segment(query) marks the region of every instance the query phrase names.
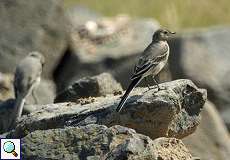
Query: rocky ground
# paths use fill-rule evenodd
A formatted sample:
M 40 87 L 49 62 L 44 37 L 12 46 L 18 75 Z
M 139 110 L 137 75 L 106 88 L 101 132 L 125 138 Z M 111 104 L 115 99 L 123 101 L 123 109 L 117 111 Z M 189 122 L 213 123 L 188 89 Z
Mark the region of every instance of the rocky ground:
M 119 102 L 122 92 L 120 85 L 114 80 L 108 81 L 102 86 L 103 82 L 98 88 L 93 98 L 91 93 L 86 92 L 93 86 L 97 86 L 94 79 L 100 79 L 107 76 L 111 79 L 111 75 L 105 73 L 92 78 L 85 78 L 73 84 L 74 85 L 80 82 L 88 85 L 82 85 L 81 92 L 85 93 L 83 98 L 73 92 L 67 96 L 67 100 L 61 98 L 61 101 L 69 101 L 69 97 L 73 102 L 50 104 L 39 106 L 26 106 L 25 108 L 31 107 L 36 109 L 23 116 L 20 122 L 15 129 L 2 135 L 8 138 L 22 138 L 22 150 L 23 158 L 28 159 L 58 159 L 62 158 L 71 159 L 168 159 L 192 159 L 192 155 L 180 139 L 191 134 L 195 131 L 201 120 L 200 113 L 205 103 L 207 96 L 206 90 L 197 88 L 190 80 L 178 80 L 162 84 L 161 87 L 166 89 L 157 92 L 157 88 L 150 90 L 147 88 L 138 88 L 134 90 L 123 111 L 120 114 L 115 111 L 116 107 Z M 10 116 L 12 109 L 10 106 L 14 102 L 8 103 L 5 102 L 5 108 L 1 110 L 1 130 L 7 128 L 8 121 L 6 119 Z M 115 87 L 106 87 L 107 85 Z M 58 95 L 56 100 L 59 100 Z M 67 90 L 73 88 L 69 87 Z
M 178 33 L 176 37 L 169 42 L 171 50 L 168 64 L 157 78 L 162 82 L 160 86 L 164 89 L 157 92 L 157 87 L 148 90 L 144 81 L 132 92 L 122 112 L 118 114 L 115 110 L 129 82 L 129 78 L 137 58 L 150 41 L 153 33 L 160 25 L 156 20 L 132 18 L 126 15 L 120 15 L 108 18 L 83 7 L 75 7 L 65 11 L 61 0 L 51 0 L 31 2 L 26 0 L 20 1 L 0 1 L 0 19 L 4 20 L 0 26 L 1 35 L 0 44 L 0 137 L 15 138 L 22 138 L 22 158 L 30 160 L 57 159 L 104 160 L 187 160 L 191 159 L 214 160 L 227 160 L 230 156 L 229 121 L 230 107 L 229 98 L 230 93 L 229 74 L 229 58 L 230 29 L 226 27 L 221 27 Z M 38 50 L 46 56 L 46 62 L 41 82 L 35 91 L 38 99 L 38 104 L 35 103 L 31 94 L 26 101 L 21 120 L 13 130 L 9 130 L 9 122 L 14 104 L 14 93 L 12 85 L 14 69 L 19 61 L 32 50 Z

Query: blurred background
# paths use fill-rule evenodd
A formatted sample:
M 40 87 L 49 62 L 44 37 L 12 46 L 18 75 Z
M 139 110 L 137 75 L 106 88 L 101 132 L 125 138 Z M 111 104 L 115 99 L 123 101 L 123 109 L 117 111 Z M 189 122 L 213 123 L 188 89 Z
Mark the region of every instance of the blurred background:
M 18 1 L 4 0 L 0 2 L 0 18 L 1 22 L 0 29 L 0 101 L 4 102 L 10 98 L 14 98 L 12 83 L 15 68 L 19 61 L 32 51 L 37 50 L 44 54 L 47 59 L 43 73 L 43 79 L 37 91 L 38 98 L 40 104 L 52 103 L 56 96 L 74 82 L 84 77 L 97 75 L 107 71 L 126 89 L 135 64 L 140 54 L 151 41 L 154 31 L 161 27 L 177 32 L 176 36 L 169 41 L 170 49 L 169 63 L 157 78 L 160 83 L 180 79 L 191 79 L 198 87 L 202 87 L 208 90 L 208 100 L 203 110 L 202 121 L 196 132 L 184 140 L 186 144 L 193 154 L 206 160 L 227 160 L 230 155 L 229 133 L 230 127 L 230 33 L 230 0 L 202 0 L 198 1 L 192 0 L 100 0 L 57 0 L 35 1 L 22 0 Z M 147 86 L 143 81 L 139 86 Z M 30 96 L 28 102 L 33 103 Z
M 86 6 L 91 9 L 101 13 L 106 16 L 114 16 L 118 14 L 124 13 L 136 17 L 150 17 L 154 18 L 159 21 L 162 26 L 168 27 L 174 29 L 179 29 L 205 27 L 216 25 L 229 24 L 230 22 L 230 4 L 229 0 L 221 0 L 217 1 L 213 0 L 202 0 L 198 2 L 193 0 L 158 0 L 109 0 L 111 1 L 103 0 L 98 1 L 86 0 L 65 0 L 64 3 L 66 9 L 74 5 L 81 5 Z

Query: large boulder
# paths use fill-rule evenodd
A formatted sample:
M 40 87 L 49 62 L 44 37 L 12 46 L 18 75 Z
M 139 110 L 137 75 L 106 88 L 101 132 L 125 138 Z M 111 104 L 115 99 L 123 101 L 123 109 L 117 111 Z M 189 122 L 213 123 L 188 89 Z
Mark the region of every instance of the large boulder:
M 210 159 L 219 160 L 225 160 L 229 159 L 230 155 L 230 141 L 229 134 L 226 127 L 217 110 L 216 109 L 215 105 L 209 102 L 206 102 L 203 112 L 201 114 L 202 118 L 201 123 L 198 127 L 195 133 L 183 139 L 183 141 L 191 152 L 193 156 L 199 157 L 203 160 L 212 160 Z
M 85 126 L 60 129 L 40 130 L 31 133 L 22 139 L 22 158 L 26 160 L 34 160 L 47 159 L 51 160 L 58 159 L 83 160 L 99 160 L 103 159 L 112 160 L 139 160 L 137 159 L 146 160 L 167 160 L 171 159 L 184 160 L 189 160 L 193 158 L 187 149 L 183 144 L 182 141 L 174 138 L 159 138 L 155 140 L 151 140 L 149 137 L 139 134 L 137 134 L 134 130 L 120 126 L 115 126 L 108 128 L 105 126 L 93 124 Z
M 63 11 L 62 6 L 62 1 L 60 0 L 31 1 L 26 0 L 14 1 L 16 0 L 4 0 L 0 2 L 0 17 L 1 21 L 0 30 L 1 35 L 0 38 L 0 70 L 3 72 L 14 72 L 15 67 L 20 59 L 24 58 L 29 52 L 35 50 L 39 51 L 45 55 L 46 59 L 46 64 L 44 70 L 44 75 L 51 78 L 52 72 L 58 63 L 64 52 L 67 47 L 67 37 L 66 28 L 68 23 Z
M 92 76 L 104 72 L 111 72 L 119 82 L 126 85 L 135 62 L 136 58 L 145 48 L 150 42 L 154 31 L 159 28 L 159 23 L 152 19 L 137 19 L 131 18 L 125 15 L 120 15 L 110 18 L 104 17 L 97 15 L 95 16 L 87 11 L 80 13 L 79 8 L 67 11 L 72 27 L 70 34 L 70 46 L 60 64 L 55 71 L 54 75 L 57 85 L 58 91 L 62 90 L 78 79 L 85 76 Z
M 190 80 L 178 80 L 162 84 L 161 87 L 167 89 L 156 92 L 157 88 L 150 90 L 146 88 L 138 88 L 133 91 L 124 108 L 121 113 L 117 113 L 115 110 L 120 100 L 120 96 L 110 94 L 104 97 L 92 97 L 79 99 L 78 103 L 65 103 L 42 105 L 42 108 L 28 115 L 23 116 L 21 120 L 14 130 L 8 135 L 10 137 L 21 138 L 36 130 L 45 130 L 53 128 L 62 128 L 68 126 L 82 126 L 90 124 L 98 124 L 105 125 L 109 127 L 117 124 L 135 129 L 138 132 L 149 136 L 153 139 L 164 136 L 171 137 L 182 138 L 194 132 L 199 124 L 200 122 L 200 113 L 206 100 L 206 90 L 197 88 Z
M 117 94 L 121 93 L 122 89 L 121 85 L 118 83 L 116 81 L 112 76 L 111 74 L 107 73 L 103 73 L 101 74 L 96 76 L 90 77 L 85 77 L 77 81 L 72 84 L 66 89 L 59 94 L 57 96 L 55 99 L 55 103 L 60 102 L 77 102 L 78 99 L 81 98 L 96 97 L 105 96 L 108 94 Z
M 215 103 L 218 108 L 224 113 L 228 110 L 228 115 L 230 112 L 229 108 L 230 106 L 230 62 L 229 64 L 230 56 L 229 52 L 230 50 L 230 28 L 218 27 L 219 28 L 214 28 L 203 30 L 183 33 L 173 40 L 170 44 L 171 51 L 171 55 L 169 59 L 170 63 L 170 68 L 172 75 L 174 79 L 179 78 L 188 78 L 192 80 L 201 86 L 208 89 L 208 95 L 210 100 Z

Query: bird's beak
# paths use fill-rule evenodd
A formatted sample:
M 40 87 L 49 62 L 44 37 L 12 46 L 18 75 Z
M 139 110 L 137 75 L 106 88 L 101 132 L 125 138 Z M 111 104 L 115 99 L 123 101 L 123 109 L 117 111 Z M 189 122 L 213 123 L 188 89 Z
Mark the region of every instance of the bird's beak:
M 170 34 L 176 34 L 176 32 L 170 32 Z

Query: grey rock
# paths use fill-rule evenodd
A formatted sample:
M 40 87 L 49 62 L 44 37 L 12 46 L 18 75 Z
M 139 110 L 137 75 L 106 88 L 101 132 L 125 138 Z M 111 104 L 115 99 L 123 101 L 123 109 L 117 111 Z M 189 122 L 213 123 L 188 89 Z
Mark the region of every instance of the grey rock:
M 184 139 L 183 140 L 183 141 L 190 151 L 191 151 L 192 155 L 200 157 L 203 160 L 225 160 L 229 159 L 230 155 L 230 140 L 228 131 L 216 108 L 213 104 L 208 101 L 207 101 L 201 114 L 202 118 L 201 123 L 197 128 L 196 132 L 189 136 Z
M 79 80 L 75 82 L 71 85 L 65 90 L 59 94 L 57 96 L 55 99 L 55 103 L 60 102 L 67 102 L 71 101 L 73 102 L 77 102 L 77 99 L 81 98 L 96 97 L 105 96 L 108 94 L 118 94 L 122 92 L 122 88 L 120 84 L 116 82 L 116 81 L 112 76 L 111 74 L 107 73 L 102 73 L 102 74 L 92 77 L 86 77 Z
M 46 62 L 44 70 L 44 74 L 47 78 L 52 76 L 52 72 L 62 56 L 64 52 L 67 47 L 67 40 L 68 36 L 66 32 L 66 28 L 68 23 L 63 11 L 62 6 L 62 1 L 60 0 L 33 1 L 23 0 L 18 1 L 12 0 L 5 0 L 0 2 L 0 17 L 1 21 L 0 30 L 1 34 L 0 41 L 0 70 L 3 72 L 13 72 L 19 60 L 23 58 L 31 51 L 37 50 L 44 54 L 46 58 Z
M 230 50 L 230 28 L 225 27 L 218 27 L 209 29 L 184 33 L 180 35 L 170 43 L 171 50 L 170 65 L 170 69 L 172 73 L 173 79 L 180 78 L 188 78 L 192 80 L 196 83 L 203 87 L 207 88 L 209 93 L 209 100 L 215 103 L 219 110 L 223 113 L 230 107 L 230 62 L 229 64 L 230 56 L 229 52 Z
M 77 17 L 76 12 L 72 10 L 68 12 L 72 26 L 70 37 L 71 37 L 69 50 L 67 51 L 60 64 L 56 69 L 54 75 L 58 90 L 61 91 L 68 86 L 74 81 L 85 76 L 93 76 L 103 72 L 109 72 L 113 74 L 118 81 L 127 84 L 127 80 L 134 66 L 136 57 L 140 54 L 151 41 L 153 33 L 159 26 L 158 22 L 152 19 L 133 19 L 127 16 L 120 16 L 109 18 L 97 16 L 84 16 L 80 14 L 82 25 L 76 22 Z M 128 71 L 128 75 L 123 73 Z M 120 68 L 125 64 L 124 68 Z
M 62 128 L 66 126 L 84 126 L 90 124 L 100 124 L 108 126 L 112 126 L 117 124 L 135 129 L 138 132 L 149 136 L 153 139 L 159 137 L 165 136 L 170 137 L 182 138 L 194 132 L 200 121 L 200 112 L 206 100 L 206 90 L 197 88 L 190 80 L 178 80 L 162 84 L 161 87 L 167 89 L 156 92 L 157 88 L 150 90 L 146 88 L 138 88 L 133 91 L 125 106 L 123 111 L 118 114 L 115 110 L 120 100 L 120 96 L 108 95 L 105 97 L 91 97 L 87 99 L 84 99 L 77 104 L 75 103 L 66 103 L 43 105 L 41 109 L 21 118 L 21 122 L 16 126 L 15 130 L 10 133 L 9 137 L 19 138 L 26 136 L 27 134 L 36 130 L 45 130 L 53 128 Z
M 187 149 L 183 144 L 182 141 L 174 138 L 159 138 L 155 140 L 151 140 L 149 137 L 139 134 L 137 134 L 134 130 L 120 126 L 115 126 L 108 128 L 105 126 L 93 124 L 94 125 L 90 125 L 78 127 L 70 127 L 62 129 L 52 129 L 43 131 L 39 130 L 31 133 L 22 139 L 22 158 L 26 160 L 27 159 L 33 160 L 36 159 L 50 159 L 89 160 L 97 160 L 101 159 L 114 160 L 135 160 L 139 159 L 146 160 L 173 159 L 177 159 L 180 160 L 184 159 L 188 160 L 192 158 L 191 155 Z

